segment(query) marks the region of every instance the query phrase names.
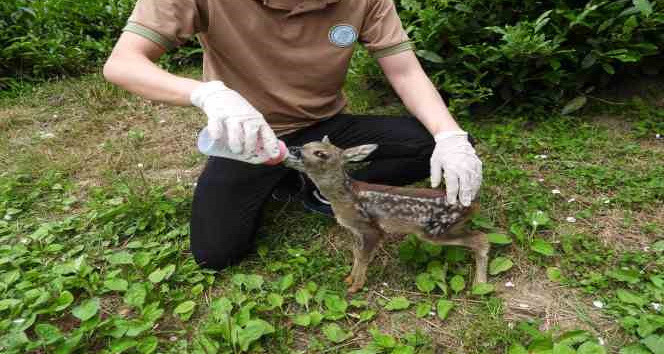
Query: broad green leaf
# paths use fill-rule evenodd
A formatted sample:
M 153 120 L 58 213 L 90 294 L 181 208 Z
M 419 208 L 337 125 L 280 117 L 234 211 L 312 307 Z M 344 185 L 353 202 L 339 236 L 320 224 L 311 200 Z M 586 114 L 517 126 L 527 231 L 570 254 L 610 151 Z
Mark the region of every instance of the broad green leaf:
M 311 316 L 308 314 L 299 314 L 294 317 L 293 317 L 292 321 L 297 325 L 304 327 L 308 327 L 311 323 Z
M 636 305 L 640 307 L 644 306 L 647 302 L 647 300 L 640 296 L 634 293 L 624 289 L 619 289 L 615 292 L 619 300 L 625 303 L 633 304 Z
M 125 294 L 124 299 L 127 304 L 134 307 L 141 308 L 145 302 L 145 299 L 147 295 L 147 292 L 144 285 L 141 283 L 136 283 L 131 285 Z
M 376 315 L 376 311 L 375 310 L 367 309 L 369 310 L 362 311 L 360 314 L 360 322 L 366 322 L 370 320 Z
M 437 63 L 442 63 L 444 62 L 443 58 L 439 55 L 431 51 L 427 50 L 417 50 L 416 52 L 417 56 L 418 56 L 430 62 Z
M 142 338 L 140 342 L 136 348 L 136 350 L 140 353 L 144 354 L 148 354 L 152 353 L 156 350 L 158 345 L 158 341 L 157 337 L 153 336 L 148 336 L 150 337 Z
M 430 313 L 432 308 L 432 304 L 429 302 L 424 301 L 426 302 L 421 302 L 417 304 L 416 311 L 416 317 L 421 318 L 426 317 Z
M 552 354 L 575 354 L 578 352 L 572 348 L 565 344 L 558 343 L 554 343 L 553 352 Z
M 369 304 L 369 302 L 365 300 L 351 300 L 350 302 L 350 306 L 353 307 L 358 308 L 367 307 Z
M 456 275 L 451 278 L 449 283 L 452 290 L 456 293 L 458 293 L 464 289 L 466 284 L 465 283 L 464 277 L 460 275 Z
M 652 354 L 652 353 L 648 348 L 641 344 L 637 343 L 635 343 L 621 349 L 620 348 L 619 354 Z
M 0 311 L 1 311 L 12 308 L 17 305 L 21 303 L 21 300 L 10 298 L 8 299 L 6 299 L 0 300 Z
M 548 242 L 541 239 L 534 239 L 531 245 L 531 249 L 536 252 L 546 256 L 550 256 L 554 255 L 555 251 L 553 246 L 549 243 Z
M 397 344 L 398 343 L 396 339 L 392 336 L 387 334 L 381 333 L 380 331 L 373 329 L 368 330 L 371 334 L 373 338 L 373 343 L 382 348 L 394 348 Z
M 402 296 L 401 296 L 390 299 L 385 306 L 385 309 L 389 311 L 396 311 L 406 309 L 410 306 L 410 301 L 404 297 Z
M 429 293 L 435 289 L 436 284 L 429 273 L 421 273 L 417 275 L 416 280 L 416 284 L 418 289 L 423 292 L 428 293 Z
M 181 303 L 173 310 L 173 314 L 179 317 L 184 321 L 188 320 L 193 312 L 196 305 L 197 304 L 193 301 L 189 300 Z
M 99 309 L 99 298 L 93 298 L 84 301 L 78 306 L 72 309 L 72 315 L 81 320 L 82 321 L 86 321 L 96 315 Z
M 282 296 L 276 293 L 271 293 L 267 295 L 267 300 L 270 305 L 270 309 L 273 309 L 278 307 L 280 308 L 283 304 L 284 300 Z
M 490 243 L 495 244 L 503 245 L 510 244 L 512 243 L 512 239 L 508 235 L 497 233 L 490 233 L 486 235 Z
M 69 292 L 70 291 L 65 290 L 60 293 L 60 295 L 57 300 L 56 298 L 55 304 L 54 311 L 58 312 L 63 310 L 73 303 L 74 299 L 73 295 Z
M 174 264 L 170 264 L 163 268 L 160 268 L 152 272 L 148 277 L 149 280 L 153 283 L 158 283 L 164 280 L 164 279 L 168 279 L 174 272 L 175 270 L 175 266 Z
M 411 346 L 407 345 L 400 345 L 396 347 L 390 354 L 415 354 L 415 348 Z
M 474 295 L 485 295 L 490 293 L 494 291 L 495 290 L 494 285 L 487 283 L 478 283 L 473 286 L 471 293 Z
M 513 263 L 509 258 L 503 257 L 498 257 L 494 259 L 490 262 L 489 269 L 489 273 L 492 275 L 496 275 L 500 273 L 504 272 L 512 268 L 513 264 Z
M 586 341 L 591 338 L 587 331 L 581 330 L 571 330 L 573 331 L 568 331 L 559 336 L 556 341 L 561 344 L 564 344 L 568 346 L 573 347 Z
M 638 270 L 632 269 L 619 269 L 621 268 L 612 270 L 607 273 L 608 276 L 619 281 L 625 282 L 631 284 L 635 284 L 640 282 L 640 275 Z
M 454 307 L 454 303 L 452 301 L 444 299 L 440 299 L 437 303 L 437 313 L 438 317 L 442 320 L 446 319 L 448 315 L 450 310 Z
M 257 290 L 261 288 L 264 282 L 263 276 L 252 274 L 246 277 L 246 280 L 245 285 L 247 289 L 247 290 L 251 291 L 253 290 Z
M 508 354 L 529 354 L 525 347 L 524 348 L 521 344 L 515 343 L 514 343 L 508 348 L 507 353 Z
M 664 354 L 664 336 L 660 336 L 655 334 L 651 334 L 651 335 L 647 337 L 641 341 L 645 346 L 653 352 L 653 354 Z
M 577 349 L 577 353 L 580 354 L 606 354 L 606 351 L 604 347 L 596 343 L 592 342 L 585 342 Z
M 547 276 L 549 280 L 555 282 L 559 282 L 562 278 L 562 274 L 560 269 L 556 267 L 548 267 L 546 273 L 547 271 Z
M 311 326 L 316 326 L 320 324 L 323 319 L 323 315 L 319 312 L 318 311 L 314 311 L 309 313 L 310 320 Z
M 343 299 L 336 295 L 327 295 L 324 299 L 325 306 L 330 312 L 334 313 L 345 314 L 348 306 L 347 302 Z
M 634 5 L 645 17 L 649 17 L 653 12 L 653 8 L 652 5 L 649 0 L 633 0 Z
M 533 354 L 538 353 L 544 354 L 549 353 L 553 350 L 553 342 L 551 336 L 541 336 L 534 338 L 531 342 L 528 347 L 528 352 Z
M 288 274 L 280 278 L 277 284 L 278 289 L 281 293 L 289 289 L 294 283 L 294 278 L 293 274 Z
M 229 316 L 233 308 L 233 304 L 229 299 L 225 297 L 214 299 L 210 305 L 210 310 L 211 314 L 215 319 L 220 320 Z
M 118 265 L 133 264 L 133 259 L 131 253 L 130 253 L 126 251 L 122 251 L 114 253 L 107 258 L 108 262 L 113 265 Z
M 580 109 L 587 104 L 587 97 L 585 96 L 578 96 L 568 102 L 563 108 L 561 112 L 562 115 L 567 115 L 579 110 Z
M 664 240 L 660 240 L 652 244 L 651 249 L 655 252 L 664 252 Z
M 658 288 L 663 289 L 664 289 L 664 278 L 661 276 L 654 275 L 650 277 L 651 282 Z
M 344 331 L 339 325 L 335 323 L 330 324 L 326 325 L 322 328 L 322 332 L 323 332 L 327 339 L 335 343 L 341 343 L 347 339 L 352 335 L 349 333 Z
M 308 308 L 309 301 L 310 301 L 312 297 L 309 291 L 305 288 L 301 288 L 296 292 L 295 297 L 295 299 L 297 303 L 306 308 Z
M 59 329 L 60 328 L 50 324 L 40 323 L 35 326 L 35 333 L 43 340 L 44 340 L 47 345 L 51 344 L 62 338 L 62 334 Z
M 263 336 L 274 332 L 274 327 L 270 324 L 263 320 L 259 319 L 254 319 L 247 322 L 246 326 L 238 331 L 237 336 L 238 342 L 242 351 L 247 351 L 252 343 L 259 339 Z
M 138 343 L 136 340 L 128 338 L 123 338 L 112 341 L 110 344 L 109 347 L 111 353 L 116 354 L 122 353 L 136 346 Z
M 114 291 L 126 291 L 128 288 L 128 283 L 126 280 L 119 278 L 111 278 L 113 279 L 108 279 L 104 282 L 104 286 L 108 289 Z

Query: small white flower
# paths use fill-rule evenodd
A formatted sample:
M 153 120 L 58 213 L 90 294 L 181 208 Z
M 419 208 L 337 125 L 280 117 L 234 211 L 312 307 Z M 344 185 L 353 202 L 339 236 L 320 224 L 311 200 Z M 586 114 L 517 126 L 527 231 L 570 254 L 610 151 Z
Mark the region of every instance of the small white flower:
M 544 179 L 543 178 L 539 178 L 538 181 L 539 182 L 544 182 Z
M 389 286 L 388 283 L 384 282 L 381 284 L 385 287 L 388 287 Z
M 170 338 L 169 336 L 169 340 L 172 342 L 178 341 L 176 340 L 179 339 L 175 336 L 171 336 Z
M 551 192 L 553 194 L 561 194 L 561 191 L 558 189 L 552 189 Z
M 5 215 L 4 215 L 3 219 L 7 221 L 13 220 L 12 219 L 11 215 L 7 214 Z
M 650 251 L 650 247 L 648 246 L 644 246 L 643 249 L 644 252 L 648 252 Z
M 428 314 L 431 316 L 435 316 L 436 314 L 436 313 L 432 311 Z
M 655 137 L 657 139 L 662 139 L 663 138 L 661 134 L 656 134 Z
M 598 300 L 596 300 L 592 302 L 593 306 L 596 306 L 594 307 L 598 308 L 602 309 L 604 306 L 603 302 Z
M 508 288 L 512 288 L 515 287 L 514 283 L 511 281 L 509 281 L 505 283 L 504 286 Z
M 137 166 L 140 170 L 141 169 L 145 166 L 141 163 L 138 163 Z
M 605 204 L 609 204 L 610 203 L 610 199 L 606 199 L 602 202 Z
M 508 322 L 508 327 L 509 329 L 513 329 L 515 326 L 515 324 L 511 322 Z
M 653 303 L 655 302 L 651 303 L 652 308 L 659 313 L 662 308 L 662 304 L 658 303 Z
M 520 303 L 518 305 L 520 308 L 527 309 L 530 307 L 528 304 Z
M 56 118 L 58 118 L 58 116 L 59 115 L 55 114 L 51 117 Z
M 576 201 L 576 199 L 575 198 L 571 198 L 566 202 L 571 203 L 572 203 Z
M 167 121 L 163 119 L 158 122 L 161 124 L 163 124 Z
M 539 155 L 536 155 L 535 158 L 538 159 L 547 159 L 548 157 L 547 155 L 543 154 Z
M 603 346 L 605 343 L 606 342 L 602 339 L 604 338 L 599 337 L 598 338 L 597 337 L 599 344 Z
M 21 243 L 26 244 L 30 243 L 30 239 L 26 238 L 22 238 L 20 241 Z
M 48 132 L 40 132 L 40 135 L 39 135 L 41 139 L 51 139 L 55 137 L 55 134 Z
M 577 221 L 576 218 L 572 217 L 568 217 L 567 216 L 566 221 L 570 223 L 575 223 Z

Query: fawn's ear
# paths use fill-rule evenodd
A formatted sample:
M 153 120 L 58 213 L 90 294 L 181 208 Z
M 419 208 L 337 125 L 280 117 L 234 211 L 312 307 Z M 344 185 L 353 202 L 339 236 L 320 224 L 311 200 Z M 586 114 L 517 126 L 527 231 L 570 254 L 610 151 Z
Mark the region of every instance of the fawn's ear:
M 369 144 L 365 145 L 362 145 L 351 148 L 345 149 L 342 154 L 344 162 L 358 162 L 363 160 L 367 157 L 374 151 L 378 148 L 378 144 Z
M 331 143 L 329 138 L 328 135 L 325 135 L 321 141 L 323 143 L 331 144 L 329 143 Z

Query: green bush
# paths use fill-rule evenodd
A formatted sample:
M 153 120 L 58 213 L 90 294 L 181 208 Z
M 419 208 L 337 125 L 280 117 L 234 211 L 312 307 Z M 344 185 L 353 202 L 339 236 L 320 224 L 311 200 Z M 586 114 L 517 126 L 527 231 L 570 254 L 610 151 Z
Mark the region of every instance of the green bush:
M 35 81 L 55 76 L 74 75 L 99 67 L 112 48 L 133 9 L 136 0 L 2 0 L 0 4 L 0 88 L 10 86 L 17 80 Z M 179 61 L 196 53 L 197 45 L 193 44 L 177 54 L 169 55 L 165 62 Z
M 458 112 L 475 103 L 487 103 L 524 107 L 545 106 L 568 98 L 581 96 L 567 108 L 572 110 L 583 105 L 585 95 L 598 86 L 609 83 L 612 76 L 636 68 L 650 72 L 657 71 L 661 66 L 664 41 L 664 2 L 651 0 L 588 1 L 584 0 L 525 1 L 505 0 L 395 0 L 405 26 L 418 48 L 417 52 L 437 87 L 452 97 L 452 106 Z M 78 74 L 99 66 L 107 56 L 132 10 L 136 0 L 5 0 L 0 3 L 0 89 L 20 80 L 40 80 L 51 76 Z M 178 52 L 169 55 L 161 62 L 167 66 L 200 60 L 200 47 L 193 41 Z M 354 71 L 368 74 L 370 81 L 380 81 L 375 65 L 365 56 L 356 56 Z
M 648 72 L 657 71 L 662 65 L 655 58 L 662 55 L 664 42 L 664 2 L 648 0 L 593 1 L 571 0 L 537 1 L 495 0 L 397 0 L 403 22 L 418 48 L 418 54 L 437 87 L 452 96 L 457 109 L 467 107 L 473 103 L 491 101 L 499 105 L 510 103 L 545 105 L 572 96 L 581 96 L 567 110 L 573 110 L 585 102 L 583 96 L 599 85 L 608 83 L 613 75 L 637 67 Z

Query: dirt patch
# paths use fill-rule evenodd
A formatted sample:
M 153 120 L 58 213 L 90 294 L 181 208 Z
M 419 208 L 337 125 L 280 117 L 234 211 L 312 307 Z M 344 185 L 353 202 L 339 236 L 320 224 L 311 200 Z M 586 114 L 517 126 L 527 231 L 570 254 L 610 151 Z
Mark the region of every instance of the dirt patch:
M 650 211 L 629 212 L 627 215 L 624 210 L 616 209 L 609 210 L 604 213 L 594 217 L 593 228 L 593 232 L 604 245 L 619 250 L 627 250 L 644 249 L 657 239 L 664 237 L 661 233 L 664 226 L 664 208 L 660 207 Z M 654 232 L 648 233 L 643 231 L 650 226 L 654 226 Z
M 510 326 L 521 321 L 541 320 L 540 330 L 544 331 L 549 330 L 563 331 L 577 329 L 583 329 L 611 343 L 616 344 L 622 343 L 623 334 L 613 319 L 596 308 L 592 304 L 593 299 L 589 298 L 578 291 L 547 280 L 546 275 L 538 273 L 534 278 L 528 275 L 522 274 L 512 280 L 513 287 L 507 287 L 503 284 L 498 287 L 498 296 L 504 300 L 504 317 Z

